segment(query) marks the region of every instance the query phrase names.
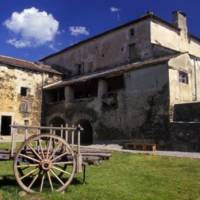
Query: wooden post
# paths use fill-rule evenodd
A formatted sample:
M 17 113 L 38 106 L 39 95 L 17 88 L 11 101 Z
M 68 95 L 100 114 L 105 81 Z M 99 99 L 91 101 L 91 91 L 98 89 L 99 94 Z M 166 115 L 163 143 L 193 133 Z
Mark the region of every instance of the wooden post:
M 66 129 L 65 132 L 65 139 L 68 144 L 68 130 Z M 66 124 L 66 128 L 67 128 L 68 128 L 68 124 Z
M 62 139 L 63 137 L 63 125 L 61 125 L 61 133 L 60 131 L 61 135 L 60 135 Z
M 50 134 L 52 134 L 52 128 L 50 128 Z M 52 124 L 50 124 L 50 127 L 52 127 Z
M 72 150 L 74 146 L 74 127 L 75 129 L 74 125 L 72 125 L 73 131 L 72 129 L 71 140 Z
M 81 135 L 80 137 L 81 131 L 81 127 L 82 126 L 78 125 L 77 130 L 78 141 L 77 142 L 77 153 L 76 157 L 77 163 L 76 171 L 77 173 L 81 173 L 83 171 L 82 166 L 82 156 L 80 150 L 80 139 Z
M 14 122 L 11 128 L 11 137 L 12 135 L 11 142 L 11 157 L 15 156 L 14 155 L 14 151 L 16 147 L 16 144 L 14 140 L 16 138 L 14 138 L 16 130 L 17 129 L 13 127 L 15 124 L 15 122 Z
M 79 155 L 80 153 L 80 129 L 81 127 L 82 126 L 78 125 L 78 134 L 77 132 L 78 136 L 77 147 L 77 151 Z
M 37 150 L 39 153 L 40 147 L 39 142 L 37 142 Z M 37 130 L 37 135 L 40 135 L 41 131 L 39 127 Z
M 28 138 L 28 129 L 26 125 L 25 132 L 25 142 Z

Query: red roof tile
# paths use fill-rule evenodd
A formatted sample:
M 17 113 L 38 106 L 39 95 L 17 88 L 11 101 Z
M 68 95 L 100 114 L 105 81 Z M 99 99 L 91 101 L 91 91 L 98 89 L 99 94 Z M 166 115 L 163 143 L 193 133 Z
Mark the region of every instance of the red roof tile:
M 4 64 L 18 68 L 20 68 L 32 71 L 40 72 L 44 72 L 56 74 L 61 74 L 61 73 L 53 69 L 51 66 L 40 63 L 39 62 L 37 63 L 32 62 L 11 57 L 0 55 L 0 63 Z

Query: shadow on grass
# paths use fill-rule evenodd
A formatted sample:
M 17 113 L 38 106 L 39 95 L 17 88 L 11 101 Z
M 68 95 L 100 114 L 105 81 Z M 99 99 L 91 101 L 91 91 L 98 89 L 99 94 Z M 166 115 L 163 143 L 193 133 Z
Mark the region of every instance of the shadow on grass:
M 10 175 L 11 176 L 4 176 L 0 177 L 0 187 L 15 186 L 17 186 L 18 185 L 16 179 L 15 181 L 15 177 Z
M 4 187 L 8 188 L 8 186 L 12 186 L 14 187 L 19 186 L 14 176 L 10 175 L 5 175 L 7 176 L 1 176 L 0 179 L 0 188 Z M 79 179 L 81 178 L 76 178 L 76 177 L 72 180 L 71 185 L 79 185 L 86 184 L 81 180 Z M 28 183 L 30 180 L 27 180 Z

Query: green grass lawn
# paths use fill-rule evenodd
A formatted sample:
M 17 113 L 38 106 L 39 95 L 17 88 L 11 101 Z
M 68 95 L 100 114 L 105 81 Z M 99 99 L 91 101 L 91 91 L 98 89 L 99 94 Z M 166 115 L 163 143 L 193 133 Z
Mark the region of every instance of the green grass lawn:
M 109 161 L 105 161 L 101 166 L 89 166 L 87 169 L 87 184 L 76 183 L 72 184 L 64 194 L 50 193 L 46 193 L 34 195 L 28 195 L 20 198 L 18 194 L 20 190 L 14 179 L 12 172 L 12 162 L 0 162 L 0 199 L 7 200 L 23 199 L 34 200 L 46 200 L 44 199 L 53 200 L 104 200 L 200 200 L 200 160 L 185 159 L 164 157 L 143 155 L 124 154 L 120 153 L 114 153 L 112 157 Z M 3 179 L 2 176 L 8 177 Z M 77 180 L 81 180 L 79 176 Z

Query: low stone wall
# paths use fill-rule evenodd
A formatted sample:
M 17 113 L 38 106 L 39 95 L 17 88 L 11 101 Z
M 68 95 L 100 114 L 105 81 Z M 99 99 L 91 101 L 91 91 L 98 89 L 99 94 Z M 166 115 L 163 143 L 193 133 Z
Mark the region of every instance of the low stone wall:
M 174 150 L 179 151 L 196 152 L 200 152 L 200 123 L 198 122 L 172 122 L 174 123 L 170 123 L 170 144 L 169 144 L 173 151 Z
M 176 104 L 174 106 L 174 119 L 172 120 L 176 121 L 191 122 L 195 121 L 193 122 L 200 122 L 200 102 L 190 102 L 192 103 Z

